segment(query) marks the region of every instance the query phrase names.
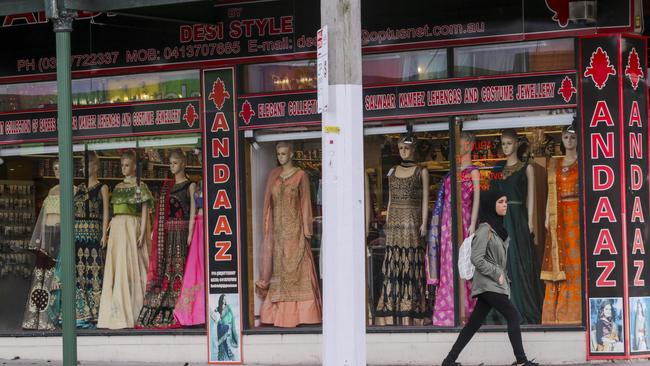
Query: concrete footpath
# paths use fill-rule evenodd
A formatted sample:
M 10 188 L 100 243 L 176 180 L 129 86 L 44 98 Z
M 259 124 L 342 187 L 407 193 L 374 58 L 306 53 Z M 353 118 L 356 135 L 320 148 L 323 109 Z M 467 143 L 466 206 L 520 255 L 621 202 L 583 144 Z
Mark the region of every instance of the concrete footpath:
M 187 363 L 145 363 L 137 362 L 133 363 L 127 362 L 85 362 L 81 361 L 77 364 L 81 366 L 200 366 L 207 365 L 207 363 L 197 363 L 193 362 Z M 21 359 L 13 360 L 0 359 L 0 366 L 55 366 L 62 366 L 62 361 L 35 360 L 25 360 Z M 650 366 L 650 360 L 634 360 L 632 361 L 602 361 L 590 363 L 574 364 L 565 364 L 562 366 L 590 366 L 594 365 L 619 366 Z M 407 364 L 402 365 L 393 365 L 396 366 L 407 366 Z M 302 365 L 305 366 L 318 366 L 316 365 Z M 477 366 L 489 366 L 481 364 Z M 256 364 L 262 366 L 269 366 L 267 365 Z M 475 366 L 473 365 L 466 365 L 469 366 Z M 511 365 L 503 365 L 507 366 Z

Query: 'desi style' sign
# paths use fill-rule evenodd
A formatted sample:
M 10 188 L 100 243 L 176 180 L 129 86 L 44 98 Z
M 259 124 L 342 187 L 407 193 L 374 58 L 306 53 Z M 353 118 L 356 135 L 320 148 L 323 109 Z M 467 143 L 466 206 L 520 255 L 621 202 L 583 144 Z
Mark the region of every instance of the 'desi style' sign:
M 320 25 L 320 0 L 274 0 L 270 1 L 239 1 L 226 4 L 210 1 L 198 1 L 109 13 L 78 12 L 72 39 L 72 69 L 76 70 L 208 61 L 313 52 L 316 48 L 316 33 Z M 513 40 L 537 37 L 550 33 L 566 33 L 569 38 L 580 32 L 594 33 L 596 29 L 613 30 L 632 30 L 632 0 L 596 0 L 598 12 L 595 24 L 569 21 L 569 0 L 501 0 L 497 2 L 481 0 L 462 0 L 446 1 L 412 0 L 402 6 L 395 6 L 394 0 L 362 0 L 361 39 L 363 48 L 377 50 L 387 46 L 406 45 L 421 43 L 434 46 L 442 46 L 452 42 L 462 43 L 487 38 Z M 56 67 L 54 33 L 44 13 L 24 13 L 0 17 L 0 38 L 5 46 L 0 61 L 0 76 L 37 74 L 54 72 Z
M 98 107 L 92 107 L 74 108 L 72 118 L 73 139 L 124 136 L 197 132 L 201 130 L 199 118 L 199 99 L 185 99 L 181 101 L 161 101 L 153 103 L 140 103 L 132 105 L 105 105 Z M 23 113 L 10 113 L 0 114 L 0 145 L 20 142 L 48 141 L 57 139 L 57 110 L 48 111 L 34 111 Z
M 525 110 L 533 108 L 566 108 L 575 106 L 577 91 L 574 73 L 553 73 L 539 75 L 448 81 L 440 82 L 432 81 L 384 87 L 365 87 L 363 93 L 363 106 L 364 120 L 450 115 L 469 114 L 500 110 Z M 242 129 L 266 127 L 288 123 L 293 124 L 320 124 L 320 116 L 317 112 L 317 98 L 315 92 L 300 93 L 259 96 L 243 96 L 238 99 L 238 113 Z
M 240 230 L 238 216 L 240 200 L 239 193 L 237 125 L 235 111 L 234 68 L 207 70 L 203 73 L 205 120 L 204 136 L 206 169 L 205 182 L 206 216 L 205 221 L 206 227 L 207 279 L 206 292 L 208 308 L 208 359 L 209 363 L 225 364 L 242 363 L 241 322 L 241 306 L 240 299 L 241 291 L 240 256 Z M 228 352 L 223 351 L 224 347 L 228 348 Z
M 583 167 L 584 197 L 584 240 L 586 256 L 586 271 L 589 359 L 629 358 L 636 355 L 648 354 L 645 313 L 650 307 L 650 292 L 646 285 L 648 266 L 645 244 L 648 240 L 648 226 L 645 221 L 648 216 L 648 170 L 647 111 L 646 38 L 631 36 L 605 36 L 581 39 L 581 80 Z

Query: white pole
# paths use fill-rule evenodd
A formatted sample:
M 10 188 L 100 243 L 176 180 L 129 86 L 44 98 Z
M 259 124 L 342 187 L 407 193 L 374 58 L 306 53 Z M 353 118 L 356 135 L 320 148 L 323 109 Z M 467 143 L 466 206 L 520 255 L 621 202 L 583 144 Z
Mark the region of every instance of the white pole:
M 323 366 L 366 366 L 365 273 L 364 164 L 362 113 L 360 0 L 321 0 L 321 24 L 328 27 L 328 68 L 329 88 L 328 107 L 322 114 L 323 180 L 323 239 L 322 243 L 323 269 Z

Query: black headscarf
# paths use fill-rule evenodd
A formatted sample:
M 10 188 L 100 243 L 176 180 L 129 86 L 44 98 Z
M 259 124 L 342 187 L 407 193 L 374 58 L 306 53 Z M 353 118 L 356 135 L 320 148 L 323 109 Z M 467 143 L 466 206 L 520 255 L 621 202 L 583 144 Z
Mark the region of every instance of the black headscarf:
M 495 232 L 505 241 L 508 236 L 508 234 L 504 226 L 504 216 L 499 216 L 496 212 L 496 204 L 497 200 L 507 195 L 505 193 L 496 188 L 492 188 L 486 191 L 482 191 L 480 197 L 480 210 L 479 214 L 480 222 L 484 222 L 490 225 Z

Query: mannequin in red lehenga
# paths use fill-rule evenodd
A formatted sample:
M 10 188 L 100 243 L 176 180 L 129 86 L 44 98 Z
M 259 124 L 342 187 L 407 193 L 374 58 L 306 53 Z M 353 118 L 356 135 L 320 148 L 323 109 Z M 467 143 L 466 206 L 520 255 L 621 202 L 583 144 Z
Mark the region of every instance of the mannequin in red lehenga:
M 319 286 L 310 245 L 312 233 L 312 213 L 308 175 L 301 169 L 294 166 L 292 160 L 293 156 L 292 145 L 281 141 L 276 146 L 277 158 L 280 166 L 270 173 L 266 186 L 263 216 L 264 241 L 260 253 L 260 278 L 256 283 L 256 290 L 259 296 L 264 299 L 260 312 L 260 322 L 272 325 L 279 327 L 294 327 L 300 324 L 316 324 L 321 322 L 321 310 Z

